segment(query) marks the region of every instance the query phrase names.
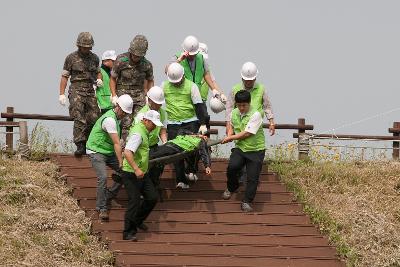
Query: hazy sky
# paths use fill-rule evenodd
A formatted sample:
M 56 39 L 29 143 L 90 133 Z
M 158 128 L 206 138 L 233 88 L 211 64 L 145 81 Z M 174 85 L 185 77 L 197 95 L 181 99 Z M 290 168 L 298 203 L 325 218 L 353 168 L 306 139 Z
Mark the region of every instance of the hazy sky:
M 314 124 L 317 132 L 325 131 L 331 128 L 400 107 L 400 80 L 400 1 L 332 0 L 250 1 L 129 1 L 3 1 L 0 18 L 0 38 L 2 58 L 0 69 L 3 78 L 0 100 L 1 112 L 8 105 L 14 106 L 18 113 L 68 114 L 68 109 L 58 104 L 58 92 L 60 75 L 66 55 L 75 50 L 76 37 L 80 31 L 89 31 L 94 35 L 95 45 L 93 51 L 99 55 L 105 50 L 113 49 L 120 53 L 125 52 L 134 36 L 139 33 L 146 35 L 149 41 L 148 59 L 153 62 L 156 85 L 166 78 L 163 71 L 166 62 L 178 51 L 185 36 L 194 35 L 201 41 L 208 44 L 211 68 L 222 89 L 228 93 L 233 85 L 240 81 L 240 67 L 246 61 L 254 61 L 259 69 L 258 80 L 267 86 L 272 101 L 277 123 L 296 123 L 298 117 L 305 117 L 307 122 Z M 340 133 L 357 133 L 386 134 L 393 121 L 400 120 L 400 110 L 388 115 L 341 130 Z M 68 136 L 72 135 L 72 123 L 50 123 L 56 134 Z M 212 118 L 223 118 L 214 114 Z

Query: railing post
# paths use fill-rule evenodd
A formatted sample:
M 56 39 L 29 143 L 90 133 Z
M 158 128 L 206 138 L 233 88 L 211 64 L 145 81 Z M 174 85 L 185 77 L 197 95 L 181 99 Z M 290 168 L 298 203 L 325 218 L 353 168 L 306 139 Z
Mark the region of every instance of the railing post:
M 13 127 L 6 127 L 6 144 L 7 148 L 6 149 L 7 152 L 12 153 L 13 151 Z M 9 113 L 14 113 L 14 107 L 7 107 L 6 112 Z M 14 119 L 12 118 L 7 118 L 6 121 L 9 122 L 13 122 Z
M 393 150 L 392 154 L 393 160 L 398 160 L 399 158 L 399 154 L 400 142 L 398 141 L 393 141 Z M 394 122 L 393 124 L 393 128 L 396 129 L 400 129 L 400 122 Z M 400 135 L 400 134 L 395 132 L 394 134 L 393 132 L 393 137 L 399 137 Z
M 22 159 L 28 159 L 30 154 L 28 142 L 29 142 L 28 137 L 28 131 L 27 122 L 25 121 L 19 121 L 19 129 L 20 139 L 18 149 L 19 147 L 19 153 Z
M 298 129 L 298 135 L 299 133 L 298 140 L 298 159 L 301 160 L 305 160 L 309 158 L 309 139 L 307 135 L 306 134 L 304 129 Z M 301 126 L 305 126 L 305 119 L 303 118 L 299 118 L 298 121 L 298 125 Z

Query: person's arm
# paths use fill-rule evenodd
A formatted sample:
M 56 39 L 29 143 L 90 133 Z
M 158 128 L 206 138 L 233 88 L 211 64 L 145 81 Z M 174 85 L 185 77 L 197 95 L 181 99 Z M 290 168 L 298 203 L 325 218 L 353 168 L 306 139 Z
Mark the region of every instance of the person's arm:
M 275 133 L 275 129 L 274 116 L 272 106 L 268 94 L 264 89 L 263 98 L 263 109 L 269 122 L 269 128 L 270 136 L 273 136 Z
M 146 66 L 145 75 L 145 80 L 146 80 L 144 88 L 145 94 L 147 94 L 148 90 L 152 87 L 154 86 L 154 82 L 153 67 L 152 63 L 149 61 L 145 61 L 147 62 Z
M 109 85 L 112 97 L 116 96 L 116 78 L 112 76 L 110 76 L 110 78 Z
M 145 92 L 147 95 L 148 90 L 154 86 L 154 80 L 146 80 L 147 81 L 146 83 Z
M 205 126 L 207 118 L 207 108 L 205 104 L 203 103 L 198 86 L 197 85 L 193 83 L 193 85 L 191 91 L 191 96 L 192 102 L 195 108 L 195 112 L 201 126 Z
M 123 158 L 122 157 L 122 149 L 120 143 L 120 139 L 117 133 L 109 133 L 109 135 L 113 142 L 114 146 L 114 150 L 119 163 L 119 167 L 122 167 Z
M 225 137 L 221 142 L 221 144 L 223 144 L 236 140 L 241 140 L 249 137 L 253 135 L 254 134 L 244 131 L 242 131 L 242 132 Z
M 202 139 L 199 146 L 198 150 L 200 158 L 203 163 L 203 164 L 206 169 L 206 174 L 209 175 L 211 174 L 211 159 L 210 154 L 208 150 L 207 144 L 205 139 Z
M 60 96 L 63 95 L 65 95 L 65 91 L 68 81 L 68 77 L 62 76 L 61 75 L 60 83 L 59 92 Z
M 132 134 L 129 138 L 126 145 L 124 152 L 125 159 L 126 159 L 128 163 L 132 168 L 134 170 L 135 174 L 138 178 L 142 178 L 144 176 L 144 172 L 140 169 L 134 159 L 134 155 L 142 142 L 142 137 L 138 134 Z
M 73 60 L 71 55 L 68 55 L 65 59 L 62 72 L 61 75 L 59 90 L 60 99 L 63 95 L 65 99 L 65 91 L 68 81 L 69 78 L 71 74 L 72 68 Z M 61 103 L 61 98 L 60 101 Z
M 208 85 L 210 89 L 212 92 L 213 96 L 219 95 L 222 102 L 226 104 L 227 98 L 219 87 L 215 79 L 211 73 L 208 61 L 208 58 L 203 57 L 204 69 L 205 73 L 203 78 Z
M 231 122 L 228 122 L 226 127 L 227 136 L 232 136 L 234 134 L 234 130 Z
M 137 178 L 143 178 L 144 176 L 144 172 L 139 168 L 134 159 L 134 153 L 131 151 L 127 149 L 125 149 L 124 152 L 125 159 L 127 160 L 128 164 L 132 167 Z
M 120 140 L 117 129 L 117 123 L 115 119 L 110 117 L 106 117 L 102 122 L 102 129 L 106 132 L 107 132 L 111 139 L 113 143 L 114 151 L 118 160 L 120 168 L 122 165 L 122 149 L 120 144 Z
M 160 138 L 162 143 L 165 144 L 167 141 L 167 129 L 163 127 L 162 127 L 160 131 Z
M 226 120 L 225 118 L 226 124 L 226 128 L 227 130 L 230 124 L 231 118 L 231 113 L 234 107 L 234 97 L 233 92 L 231 92 L 228 97 L 228 99 L 226 105 Z

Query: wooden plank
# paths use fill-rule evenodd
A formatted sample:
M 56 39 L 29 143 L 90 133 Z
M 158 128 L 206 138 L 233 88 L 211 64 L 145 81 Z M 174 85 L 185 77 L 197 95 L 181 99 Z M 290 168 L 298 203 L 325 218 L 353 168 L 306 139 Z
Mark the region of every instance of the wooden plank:
M 0 121 L 0 126 L 3 127 L 19 127 L 19 122 L 7 121 Z

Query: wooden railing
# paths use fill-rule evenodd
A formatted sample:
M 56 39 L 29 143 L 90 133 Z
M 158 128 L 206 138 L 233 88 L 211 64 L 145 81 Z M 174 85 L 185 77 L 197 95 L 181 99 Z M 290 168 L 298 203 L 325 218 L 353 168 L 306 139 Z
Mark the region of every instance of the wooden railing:
M 2 113 L 1 114 L 1 118 L 5 118 L 9 123 L 18 123 L 14 121 L 16 119 L 37 120 L 74 121 L 70 116 L 54 115 L 32 114 L 18 113 L 14 112 L 14 107 L 7 107 L 7 111 Z M 313 130 L 315 126 L 311 125 L 307 125 L 304 118 L 299 118 L 297 124 L 276 124 L 274 129 L 297 130 L 297 134 L 301 135 L 307 130 Z M 6 145 L 9 152 L 13 152 L 13 128 L 8 126 L 6 137 Z M 211 121 L 210 124 L 213 127 L 225 127 L 227 122 L 223 121 Z M 303 150 L 299 151 L 299 158 L 302 159 L 306 158 L 308 155 Z M 211 134 L 218 134 L 218 129 L 211 129 Z M 262 125 L 265 128 L 269 128 L 269 124 L 267 123 Z
M 337 134 L 322 134 L 306 132 L 314 129 L 314 125 L 308 125 L 304 118 L 299 118 L 296 124 L 276 124 L 274 129 L 281 130 L 296 130 L 297 132 L 293 133 L 293 137 L 297 139 L 298 147 L 298 159 L 304 159 L 308 158 L 310 149 L 310 139 L 324 139 L 347 140 L 384 141 L 392 141 L 393 146 L 392 149 L 392 156 L 394 160 L 398 160 L 400 155 L 400 122 L 394 122 L 393 127 L 388 129 L 388 132 L 392 135 L 371 135 Z M 6 127 L 6 141 L 7 151 L 11 152 L 13 151 L 14 135 L 15 133 L 13 129 L 18 127 L 20 135 L 20 143 L 24 144 L 28 144 L 28 134 L 26 121 L 22 121 L 16 122 L 15 119 L 38 120 L 73 121 L 72 117 L 60 115 L 27 114 L 14 112 L 14 107 L 7 107 L 6 112 L 1 113 L 1 117 L 6 119 L 6 121 L 0 121 L 0 127 Z M 213 127 L 226 127 L 226 121 L 211 121 L 210 124 Z M 218 134 L 218 129 L 211 129 L 211 134 Z M 263 127 L 265 128 L 269 128 L 269 124 L 264 122 Z

